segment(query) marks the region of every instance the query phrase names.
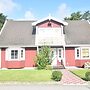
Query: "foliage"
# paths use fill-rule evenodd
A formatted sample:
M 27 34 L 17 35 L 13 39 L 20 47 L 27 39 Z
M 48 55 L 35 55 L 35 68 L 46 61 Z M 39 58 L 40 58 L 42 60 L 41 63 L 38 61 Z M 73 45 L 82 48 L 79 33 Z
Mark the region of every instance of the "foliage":
M 52 71 L 50 70 L 13 70 L 9 69 L 11 70 L 1 70 L 0 73 L 0 82 L 13 82 L 11 81 L 20 82 L 42 82 L 53 81 L 51 79 Z
M 45 69 L 48 70 L 52 70 L 53 69 L 51 65 L 46 65 Z
M 52 74 L 52 79 L 56 81 L 60 81 L 62 77 L 62 75 L 61 71 L 53 71 Z
M 3 13 L 0 13 L 0 31 L 6 19 L 6 17 L 7 16 L 3 15 Z
M 39 69 L 45 69 L 46 65 L 50 65 L 51 64 L 50 55 L 50 48 L 47 46 L 42 46 L 40 49 L 39 53 L 37 54 L 37 58 L 36 62 L 38 70 Z
M 75 12 L 70 15 L 70 17 L 65 17 L 64 20 L 90 20 L 90 11 L 87 11 L 81 14 L 81 12 L 79 11 L 77 12 Z
M 86 80 L 89 81 L 90 81 L 90 71 L 87 71 L 85 74 Z
M 87 80 L 85 76 L 85 73 L 89 71 L 90 71 L 89 69 L 74 69 L 76 70 L 71 70 L 72 73 L 84 80 Z

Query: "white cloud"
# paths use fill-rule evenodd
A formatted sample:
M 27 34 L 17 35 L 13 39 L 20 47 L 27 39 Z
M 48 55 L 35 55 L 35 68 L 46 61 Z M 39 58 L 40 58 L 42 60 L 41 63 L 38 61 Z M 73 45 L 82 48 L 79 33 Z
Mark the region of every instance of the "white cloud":
M 35 18 L 32 12 L 30 11 L 26 11 L 24 17 L 24 19 L 29 20 L 35 20 Z
M 12 11 L 20 8 L 19 5 L 12 0 L 0 0 L 0 13 L 3 13 L 8 14 L 12 12 L 14 12 Z
M 57 17 L 61 19 L 62 19 L 70 15 L 70 7 L 68 7 L 66 3 L 64 3 L 60 4 L 60 6 L 58 8 L 57 13 Z

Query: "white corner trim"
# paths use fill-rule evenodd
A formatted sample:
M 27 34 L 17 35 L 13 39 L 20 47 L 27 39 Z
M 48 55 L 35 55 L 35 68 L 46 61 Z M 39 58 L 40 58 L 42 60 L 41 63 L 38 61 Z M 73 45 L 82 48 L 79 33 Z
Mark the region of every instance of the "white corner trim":
M 4 23 L 2 28 L 1 29 L 0 36 L 1 34 L 4 29 L 4 27 L 5 27 L 8 20 L 6 19 Z

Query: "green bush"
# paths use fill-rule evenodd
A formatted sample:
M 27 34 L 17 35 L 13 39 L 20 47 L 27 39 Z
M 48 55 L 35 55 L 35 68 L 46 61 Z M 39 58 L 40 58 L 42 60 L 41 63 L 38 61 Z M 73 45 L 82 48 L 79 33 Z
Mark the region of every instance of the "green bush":
M 52 74 L 52 79 L 56 81 L 60 81 L 62 77 L 62 75 L 61 71 L 53 71 Z
M 88 71 L 85 73 L 85 77 L 87 81 L 90 81 L 90 71 Z
M 50 65 L 51 64 L 50 57 L 50 48 L 47 46 L 42 46 L 40 49 L 39 53 L 37 54 L 36 59 L 37 68 L 40 69 L 45 69 L 47 65 Z
M 48 70 L 52 70 L 52 66 L 50 65 L 46 65 L 45 69 Z

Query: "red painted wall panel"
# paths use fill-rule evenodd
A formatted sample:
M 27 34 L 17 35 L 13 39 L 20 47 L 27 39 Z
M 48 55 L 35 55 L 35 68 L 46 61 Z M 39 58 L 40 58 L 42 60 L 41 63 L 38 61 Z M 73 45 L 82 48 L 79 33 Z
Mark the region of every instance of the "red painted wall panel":
M 26 48 L 26 50 L 25 55 L 26 53 L 25 62 L 25 67 L 34 67 L 35 65 L 35 61 L 34 63 L 35 58 L 37 51 L 36 53 L 36 48 Z
M 90 60 L 75 60 L 76 66 L 79 67 L 84 67 L 85 62 L 90 62 Z
M 5 56 L 5 49 L 3 49 L 5 48 L 1 49 L 1 68 L 5 68 L 6 67 Z
M 65 54 L 66 56 L 66 66 L 75 66 L 75 53 L 74 48 L 66 48 Z
M 12 61 L 6 61 L 5 58 L 5 49 L 2 49 L 1 52 L 1 68 L 18 68 L 31 67 L 35 66 L 35 62 L 34 61 L 36 54 L 36 48 L 26 48 L 25 51 L 25 60 L 21 61 L 14 61 L 16 60 Z
M 48 26 L 49 21 L 46 21 L 41 23 L 37 26 L 43 28 L 47 28 Z M 58 23 L 54 21 L 49 22 L 51 23 L 51 27 L 55 28 L 60 27 L 62 26 Z

